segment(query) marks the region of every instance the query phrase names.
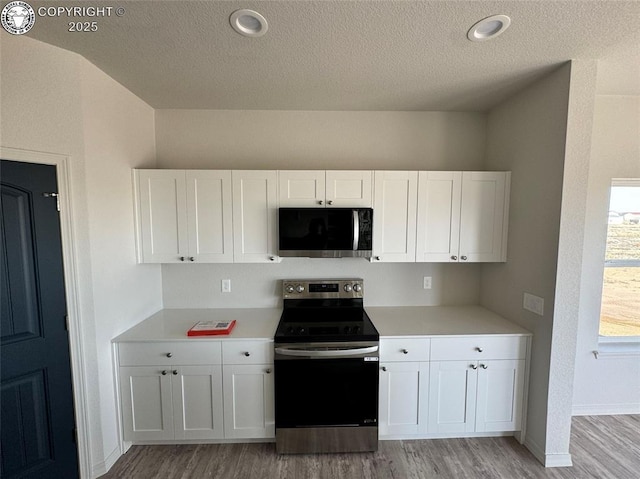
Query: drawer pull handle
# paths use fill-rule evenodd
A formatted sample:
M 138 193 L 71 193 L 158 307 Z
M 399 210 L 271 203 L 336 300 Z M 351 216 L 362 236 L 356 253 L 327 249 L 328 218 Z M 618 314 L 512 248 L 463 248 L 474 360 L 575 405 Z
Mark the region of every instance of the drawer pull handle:
M 387 370 L 387 368 L 388 367 L 384 366 L 381 368 L 383 372 L 386 372 Z
M 174 375 L 178 375 L 178 370 L 173 370 L 172 373 Z
M 173 355 L 170 351 L 169 353 L 166 353 L 166 357 L 169 358 L 173 357 Z
M 487 368 L 488 370 L 488 366 L 484 364 L 481 364 L 480 366 L 481 368 L 486 370 Z
M 249 357 L 250 356 L 250 352 L 246 351 L 248 352 L 244 352 L 243 354 L 245 357 Z
M 161 371 L 161 373 L 163 376 L 167 375 L 167 371 L 166 370 L 162 370 L 164 371 Z
M 479 367 L 477 365 L 473 364 L 471 364 L 470 367 L 474 370 L 475 370 Z
M 270 374 L 271 373 L 271 369 L 266 369 L 266 374 Z
M 407 355 L 409 351 L 406 349 L 402 349 L 401 352 L 406 355 L 406 353 Z
M 476 351 L 481 353 L 483 352 L 483 348 L 481 347 L 476 347 Z

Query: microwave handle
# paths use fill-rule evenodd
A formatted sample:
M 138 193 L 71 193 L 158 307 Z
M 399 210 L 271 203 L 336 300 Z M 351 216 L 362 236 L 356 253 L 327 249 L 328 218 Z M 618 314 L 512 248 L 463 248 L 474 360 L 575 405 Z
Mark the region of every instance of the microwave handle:
M 354 209 L 353 211 L 352 209 L 353 221 L 353 249 L 354 251 L 358 250 L 359 238 L 360 227 L 359 222 L 359 217 L 358 210 Z

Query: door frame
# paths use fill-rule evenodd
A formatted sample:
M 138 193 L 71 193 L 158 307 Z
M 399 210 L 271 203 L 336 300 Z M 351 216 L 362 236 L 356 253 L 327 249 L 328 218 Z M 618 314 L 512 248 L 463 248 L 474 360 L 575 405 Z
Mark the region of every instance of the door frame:
M 72 380 L 75 416 L 77 432 L 78 466 L 81 478 L 91 478 L 90 455 L 88 429 L 88 413 L 84 361 L 85 357 L 81 339 L 83 335 L 82 326 L 79 320 L 80 302 L 79 293 L 77 285 L 78 274 L 76 238 L 73 220 L 71 194 L 70 160 L 68 156 L 0 146 L 0 158 L 5 160 L 52 165 L 56 167 L 56 173 L 60 205 L 60 218 L 63 264 L 65 280 L 65 296 L 67 307 Z

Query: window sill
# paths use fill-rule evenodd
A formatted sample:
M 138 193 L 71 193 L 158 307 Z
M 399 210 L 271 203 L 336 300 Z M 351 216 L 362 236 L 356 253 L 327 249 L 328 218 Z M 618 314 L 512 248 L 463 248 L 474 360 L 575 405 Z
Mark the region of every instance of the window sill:
M 640 337 L 607 337 L 599 336 L 598 350 L 592 352 L 597 359 L 627 359 L 631 357 L 640 357 Z

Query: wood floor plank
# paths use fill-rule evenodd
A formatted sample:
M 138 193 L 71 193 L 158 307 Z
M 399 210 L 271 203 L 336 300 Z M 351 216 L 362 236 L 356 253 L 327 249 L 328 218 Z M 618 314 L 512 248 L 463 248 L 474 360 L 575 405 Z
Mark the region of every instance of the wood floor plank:
M 133 446 L 102 479 L 314 479 L 515 479 L 640 479 L 640 415 L 632 416 L 597 416 L 573 418 L 570 450 L 574 465 L 569 468 L 544 468 L 528 450 L 511 437 L 398 441 L 381 441 L 379 449 L 376 453 L 283 455 L 276 454 L 274 443 L 178 445 L 158 446 Z

